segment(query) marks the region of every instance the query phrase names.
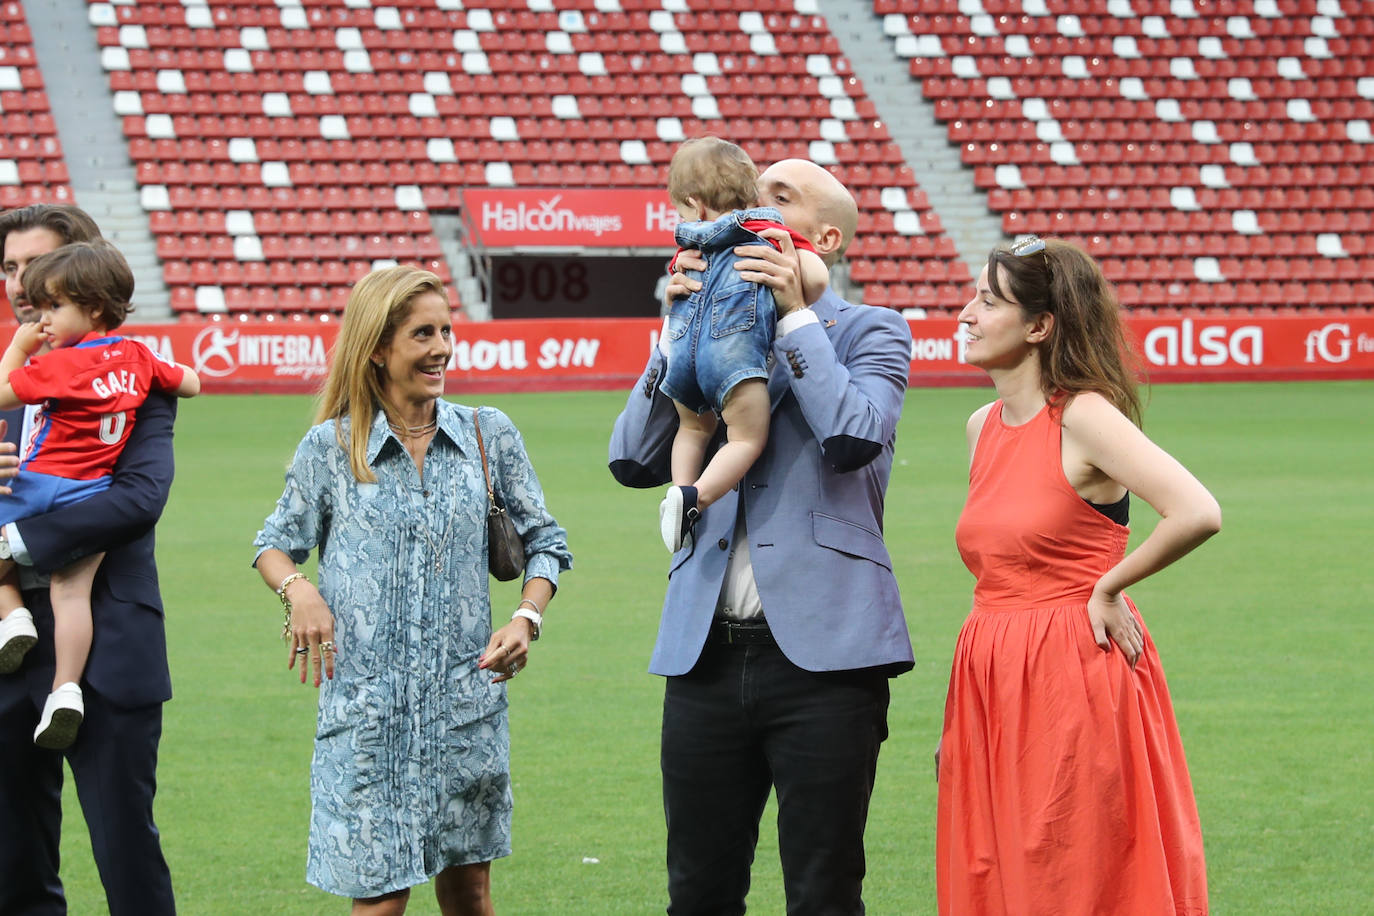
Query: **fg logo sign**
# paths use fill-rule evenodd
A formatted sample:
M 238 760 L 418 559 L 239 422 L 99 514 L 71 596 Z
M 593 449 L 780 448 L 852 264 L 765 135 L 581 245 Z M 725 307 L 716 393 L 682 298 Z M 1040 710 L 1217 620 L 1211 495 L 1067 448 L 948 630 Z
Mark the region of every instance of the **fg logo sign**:
M 1319 360 L 1330 363 L 1341 363 L 1349 360 L 1352 350 L 1351 330 L 1350 325 L 1343 323 L 1331 323 L 1308 333 L 1305 339 L 1305 362 L 1313 363 Z

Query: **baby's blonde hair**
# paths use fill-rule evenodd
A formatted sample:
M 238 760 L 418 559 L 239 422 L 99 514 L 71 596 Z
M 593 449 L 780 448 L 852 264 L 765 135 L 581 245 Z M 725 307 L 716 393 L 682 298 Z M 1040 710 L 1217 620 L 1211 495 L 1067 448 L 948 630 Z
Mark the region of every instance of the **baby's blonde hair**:
M 758 199 L 758 169 L 745 151 L 737 145 L 714 136 L 705 136 L 685 141 L 674 154 L 669 166 L 668 192 L 674 204 L 688 204 L 692 202 L 711 211 L 724 212 L 755 207 Z

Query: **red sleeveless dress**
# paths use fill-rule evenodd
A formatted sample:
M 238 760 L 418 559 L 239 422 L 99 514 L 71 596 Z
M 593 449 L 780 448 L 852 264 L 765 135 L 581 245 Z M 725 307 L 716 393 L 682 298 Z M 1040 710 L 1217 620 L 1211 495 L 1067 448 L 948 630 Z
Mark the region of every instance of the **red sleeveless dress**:
M 1208 913 L 1205 866 L 1200 827 L 1185 758 L 1159 657 L 1147 630 L 1144 650 L 1134 671 L 1116 646 L 1107 654 L 1095 644 L 1086 605 L 1097 579 L 1123 557 L 1130 531 L 1099 513 L 1076 493 L 1062 472 L 1060 423 L 1048 407 L 1018 428 L 1004 424 L 1000 400 L 988 414 L 971 463 L 969 496 L 955 532 L 960 554 L 977 579 L 972 610 L 958 637 L 947 696 L 939 771 L 936 869 L 939 913 L 951 916 L 1181 916 Z

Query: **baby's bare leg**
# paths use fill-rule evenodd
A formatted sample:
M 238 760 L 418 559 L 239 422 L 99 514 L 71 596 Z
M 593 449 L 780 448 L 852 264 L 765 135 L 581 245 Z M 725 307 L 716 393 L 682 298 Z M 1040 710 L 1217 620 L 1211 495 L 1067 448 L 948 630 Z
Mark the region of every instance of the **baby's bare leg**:
M 10 560 L 0 560 L 0 620 L 6 619 L 14 609 L 23 606 L 23 601 L 18 582 L 17 566 Z
M 87 661 L 92 639 L 91 592 L 94 576 L 105 554 L 101 553 L 86 557 L 54 573 L 51 578 L 50 593 L 54 617 L 54 640 L 56 665 L 53 688 L 69 682 L 79 683 Z
M 679 417 L 679 428 L 674 440 L 671 453 L 671 468 L 673 484 L 681 486 L 691 485 L 702 472 L 706 450 L 716 427 L 715 414 L 709 411 L 700 414 L 674 401 Z
M 715 454 L 695 484 L 698 492 L 698 504 L 702 507 L 708 506 L 737 485 L 764 449 L 769 431 L 771 404 L 766 381 L 762 379 L 746 379 L 727 392 L 722 411 L 722 417 L 726 426 L 727 441 Z

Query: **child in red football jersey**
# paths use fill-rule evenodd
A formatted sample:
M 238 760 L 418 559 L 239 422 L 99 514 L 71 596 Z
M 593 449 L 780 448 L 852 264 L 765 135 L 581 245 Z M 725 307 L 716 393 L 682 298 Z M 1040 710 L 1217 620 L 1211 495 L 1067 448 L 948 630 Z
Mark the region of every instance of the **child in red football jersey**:
M 70 244 L 31 261 L 22 277 L 26 297 L 40 310 L 40 321 L 20 326 L 0 361 L 0 410 L 24 404 L 45 404 L 33 426 L 19 476 L 13 480 L 11 496 L 0 496 L 0 526 L 80 501 L 109 487 L 111 471 L 131 431 L 137 409 L 151 390 L 170 391 L 183 398 L 199 393 L 200 381 L 193 369 L 163 360 L 140 342 L 108 334 L 120 325 L 129 311 L 134 282 L 130 268 L 115 247 L 101 241 Z M 60 749 L 72 744 L 84 714 L 80 681 L 92 640 L 90 593 L 103 553 L 85 557 L 52 574 L 50 588 L 54 619 L 55 677 L 33 740 L 40 746 Z M 23 607 L 13 562 L 5 550 L 0 569 L 0 672 L 14 671 L 38 638 L 30 612 Z M 34 356 L 46 342 L 51 351 Z

